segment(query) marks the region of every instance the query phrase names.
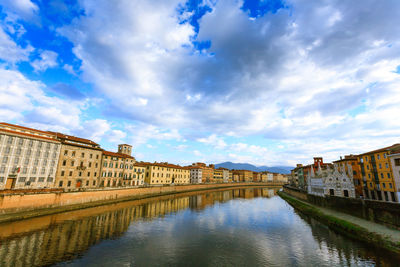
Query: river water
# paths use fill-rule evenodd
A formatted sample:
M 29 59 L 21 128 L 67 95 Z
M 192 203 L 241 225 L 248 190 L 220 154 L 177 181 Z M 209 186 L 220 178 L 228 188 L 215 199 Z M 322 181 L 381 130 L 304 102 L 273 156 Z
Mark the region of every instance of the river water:
M 297 212 L 283 200 L 275 195 L 277 190 L 272 188 L 246 188 L 181 194 L 121 203 L 31 219 L 12 223 L 0 224 L 0 266 L 41 266 L 45 265 L 68 266 L 376 266 L 399 266 L 399 258 L 345 237 L 330 230 L 325 226 Z

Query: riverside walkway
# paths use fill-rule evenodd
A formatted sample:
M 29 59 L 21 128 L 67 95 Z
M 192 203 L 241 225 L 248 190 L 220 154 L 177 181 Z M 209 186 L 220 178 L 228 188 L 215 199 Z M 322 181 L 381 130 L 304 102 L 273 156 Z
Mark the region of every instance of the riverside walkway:
M 342 220 L 346 221 L 363 228 L 369 231 L 369 232 L 377 234 L 392 242 L 396 244 L 400 244 L 400 231 L 383 225 L 354 216 L 341 212 L 331 209 L 315 205 L 297 198 L 286 193 L 280 192 L 287 196 L 295 199 L 300 202 L 304 204 L 312 207 L 318 210 L 326 215 L 332 216 Z

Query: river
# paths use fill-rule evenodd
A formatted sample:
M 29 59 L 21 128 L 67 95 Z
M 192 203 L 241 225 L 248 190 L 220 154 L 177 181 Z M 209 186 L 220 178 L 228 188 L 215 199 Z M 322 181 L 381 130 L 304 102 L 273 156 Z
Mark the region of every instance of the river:
M 398 266 L 399 258 L 345 237 L 332 231 L 316 221 L 297 212 L 283 200 L 276 195 L 277 188 L 245 188 L 180 194 L 120 203 L 41 217 L 10 223 L 0 224 L 0 266 L 41 266 L 45 265 L 68 266 L 376 266 Z

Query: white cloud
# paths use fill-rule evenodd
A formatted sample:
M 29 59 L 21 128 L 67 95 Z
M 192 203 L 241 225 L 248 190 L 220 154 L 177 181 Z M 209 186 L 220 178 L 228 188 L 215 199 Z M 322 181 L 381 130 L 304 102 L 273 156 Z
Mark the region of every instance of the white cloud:
M 39 10 L 38 6 L 36 4 L 29 0 L 4 0 L 0 3 L 5 9 L 8 14 L 8 16 L 16 16 L 26 20 L 31 20 L 35 18 L 36 17 Z
M 39 56 L 40 59 L 37 59 L 32 62 L 31 63 L 32 67 L 34 68 L 36 72 L 40 71 L 44 71 L 49 68 L 53 68 L 57 66 L 58 65 L 57 60 L 58 55 L 56 52 L 47 50 L 45 50 L 41 52 Z
M 219 149 L 224 149 L 227 145 L 223 138 L 219 137 L 215 134 L 213 134 L 205 138 L 198 138 L 197 140 L 198 142 L 213 146 L 214 148 Z
M 1 59 L 9 63 L 14 64 L 21 61 L 27 61 L 30 54 L 33 50 L 32 46 L 28 45 L 24 48 L 14 42 L 10 36 L 6 33 L 1 25 L 0 26 L 0 59 Z

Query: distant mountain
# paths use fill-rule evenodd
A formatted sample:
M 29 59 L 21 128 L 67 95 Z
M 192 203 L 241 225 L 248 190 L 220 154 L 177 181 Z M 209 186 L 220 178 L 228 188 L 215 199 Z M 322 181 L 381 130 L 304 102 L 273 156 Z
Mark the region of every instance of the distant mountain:
M 270 166 L 272 167 L 264 166 L 260 166 L 258 167 L 254 165 L 246 163 L 242 163 L 222 162 L 224 163 L 215 164 L 216 169 L 217 168 L 221 167 L 226 168 L 231 170 L 234 169 L 242 169 L 249 170 L 257 172 L 267 171 L 272 172 L 286 174 L 290 174 L 290 170 L 291 170 L 295 167 L 287 166 Z

